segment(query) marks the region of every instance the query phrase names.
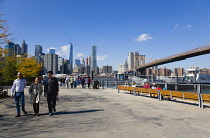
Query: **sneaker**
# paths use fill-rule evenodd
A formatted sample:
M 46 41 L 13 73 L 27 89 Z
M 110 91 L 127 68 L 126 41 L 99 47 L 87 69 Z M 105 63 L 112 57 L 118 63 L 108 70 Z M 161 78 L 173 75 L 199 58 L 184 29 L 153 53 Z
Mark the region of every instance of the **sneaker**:
M 53 111 L 56 112 L 56 109 L 54 107 Z
M 14 117 L 20 117 L 20 114 L 18 114 Z
M 50 113 L 49 112 L 49 116 L 52 116 L 54 114 Z
M 27 114 L 27 112 L 25 111 L 23 111 L 26 116 Z

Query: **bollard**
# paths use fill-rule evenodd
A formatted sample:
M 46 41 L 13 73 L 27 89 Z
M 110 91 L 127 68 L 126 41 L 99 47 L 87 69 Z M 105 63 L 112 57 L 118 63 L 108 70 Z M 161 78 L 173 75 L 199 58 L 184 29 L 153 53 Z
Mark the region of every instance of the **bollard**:
M 199 108 L 203 108 L 203 104 L 202 95 L 201 88 L 201 84 L 198 84 L 197 86 L 198 100 L 199 104 Z

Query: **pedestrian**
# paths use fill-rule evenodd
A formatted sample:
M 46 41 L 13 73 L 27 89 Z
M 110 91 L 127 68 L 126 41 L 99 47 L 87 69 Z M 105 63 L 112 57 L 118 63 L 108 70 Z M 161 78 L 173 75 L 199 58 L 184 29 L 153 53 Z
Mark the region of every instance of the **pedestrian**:
M 88 86 L 88 90 L 90 88 L 91 89 L 90 85 L 91 81 L 90 77 L 89 76 L 87 82 Z
M 85 81 L 84 77 L 83 76 L 81 79 L 82 88 L 86 88 L 84 87 Z
M 52 76 L 53 74 L 53 72 L 51 71 L 46 72 L 48 73 L 48 79 L 44 88 L 44 93 L 46 97 L 47 95 L 48 108 L 49 112 L 49 116 L 52 116 L 53 115 L 52 110 L 55 112 L 56 112 L 56 97 L 58 96 L 59 86 L 57 78 L 56 78 Z
M 66 82 L 66 88 L 69 89 L 69 84 L 70 80 L 69 77 L 66 77 L 65 84 Z
M 12 99 L 14 96 L 16 108 L 17 113 L 15 117 L 20 117 L 20 107 L 19 102 L 21 103 L 21 107 L 24 114 L 27 115 L 27 113 L 25 109 L 25 102 L 24 89 L 26 86 L 26 81 L 23 77 L 20 71 L 19 73 L 18 71 L 17 76 L 18 78 L 15 80 L 14 80 L 11 90 L 11 95 Z
M 148 88 L 146 89 L 150 88 L 150 86 L 148 82 L 145 83 L 147 84 L 144 84 L 143 88 Z
M 38 76 L 36 79 L 35 77 L 35 82 L 31 84 L 30 88 L 29 89 L 29 93 L 31 96 L 32 101 L 33 105 L 33 108 L 35 115 L 39 116 L 39 108 L 40 96 L 42 95 L 43 91 L 42 83 L 40 83 Z
M 71 88 L 73 88 L 73 78 L 71 76 L 70 81 Z

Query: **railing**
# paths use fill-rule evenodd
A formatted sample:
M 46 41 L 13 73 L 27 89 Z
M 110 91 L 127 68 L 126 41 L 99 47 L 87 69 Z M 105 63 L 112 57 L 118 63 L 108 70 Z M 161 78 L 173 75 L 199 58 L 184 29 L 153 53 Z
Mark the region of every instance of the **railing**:
M 202 93 L 201 88 L 201 84 L 197 84 L 197 91 L 196 93 L 192 92 L 175 91 L 171 90 L 167 90 L 149 89 L 137 87 L 125 86 L 118 86 L 118 93 L 121 91 L 119 90 L 128 91 L 131 93 L 135 93 L 133 94 L 135 95 L 143 94 L 150 95 L 151 97 L 156 96 L 160 101 L 164 99 L 170 100 L 173 99 L 192 100 L 197 101 L 200 109 L 204 107 L 204 102 L 210 102 L 210 93 Z

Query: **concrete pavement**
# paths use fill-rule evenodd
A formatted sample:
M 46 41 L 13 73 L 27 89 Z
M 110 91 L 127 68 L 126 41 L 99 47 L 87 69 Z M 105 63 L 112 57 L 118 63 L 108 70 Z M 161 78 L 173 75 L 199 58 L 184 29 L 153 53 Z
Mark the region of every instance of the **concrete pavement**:
M 173 101 L 159 101 L 156 99 L 145 96 L 134 96 L 126 92 L 117 93 L 117 89 L 82 89 L 80 86 L 75 89 L 68 89 L 61 87 L 60 90 L 60 101 L 57 102 L 57 112 L 52 116 L 48 116 L 47 102 L 45 97 L 41 97 L 40 110 L 40 116 L 36 116 L 34 115 L 27 88 L 25 89 L 26 97 L 26 109 L 28 113 L 28 116 L 23 115 L 19 118 L 15 118 L 16 113 L 15 108 L 14 99 L 0 99 L 0 137 L 24 137 L 28 138 L 39 137 L 39 138 L 46 137 L 87 138 L 126 138 L 130 137 L 141 138 L 167 137 L 165 138 L 190 137 L 194 138 L 201 137 L 210 137 L 210 108 L 199 109 L 198 106 L 192 103 L 185 103 Z

